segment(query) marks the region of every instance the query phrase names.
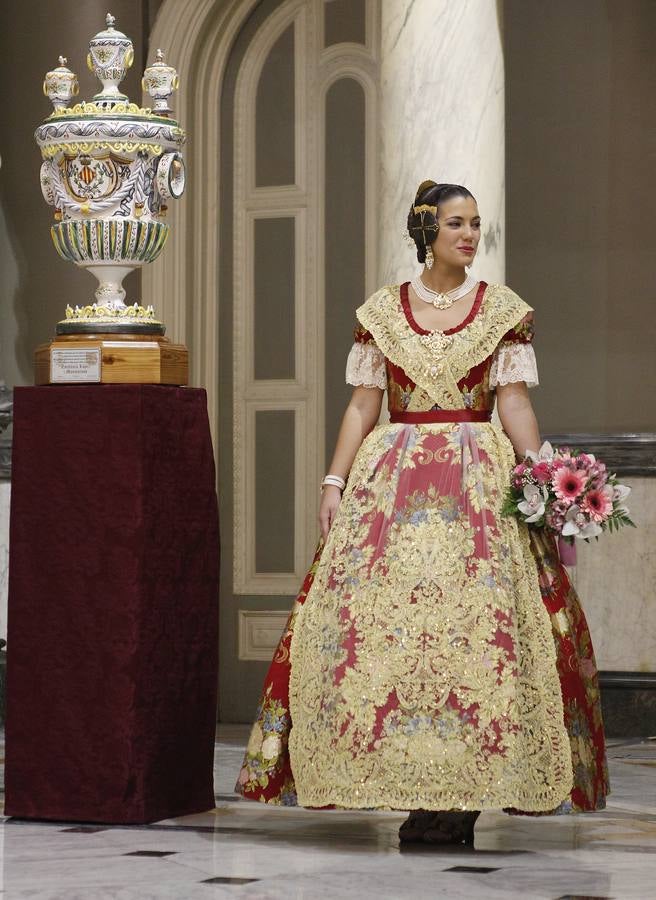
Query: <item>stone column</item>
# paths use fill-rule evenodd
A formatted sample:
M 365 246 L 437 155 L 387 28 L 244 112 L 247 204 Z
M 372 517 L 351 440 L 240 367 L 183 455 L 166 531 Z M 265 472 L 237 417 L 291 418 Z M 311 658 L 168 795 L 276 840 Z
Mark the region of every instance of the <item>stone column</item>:
M 463 184 L 476 196 L 483 222 L 483 237 L 472 273 L 489 282 L 503 282 L 505 273 L 505 207 L 504 72 L 500 23 L 496 0 L 470 0 L 466 3 L 455 3 L 448 0 L 382 0 L 382 16 L 379 205 L 379 284 L 407 280 L 417 268 L 415 253 L 400 240 L 409 206 L 422 179 Z

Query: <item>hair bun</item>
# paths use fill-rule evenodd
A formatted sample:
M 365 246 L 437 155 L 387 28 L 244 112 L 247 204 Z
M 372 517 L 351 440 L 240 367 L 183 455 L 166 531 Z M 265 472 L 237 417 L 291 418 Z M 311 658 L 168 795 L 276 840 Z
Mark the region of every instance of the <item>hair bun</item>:
M 415 197 L 415 201 L 426 191 L 430 188 L 437 186 L 437 183 L 431 180 L 424 180 L 419 186 L 416 193 Z

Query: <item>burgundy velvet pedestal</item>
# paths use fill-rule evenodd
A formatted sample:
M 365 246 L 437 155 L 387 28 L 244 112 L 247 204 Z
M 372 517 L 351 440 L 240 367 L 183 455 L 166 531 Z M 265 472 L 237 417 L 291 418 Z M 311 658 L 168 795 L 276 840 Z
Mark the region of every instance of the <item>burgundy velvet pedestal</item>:
M 5 814 L 18 817 L 85 822 L 142 823 L 214 808 L 212 779 L 217 685 L 218 527 L 214 466 L 204 390 L 142 384 L 19 388 L 15 391 L 8 617 Z

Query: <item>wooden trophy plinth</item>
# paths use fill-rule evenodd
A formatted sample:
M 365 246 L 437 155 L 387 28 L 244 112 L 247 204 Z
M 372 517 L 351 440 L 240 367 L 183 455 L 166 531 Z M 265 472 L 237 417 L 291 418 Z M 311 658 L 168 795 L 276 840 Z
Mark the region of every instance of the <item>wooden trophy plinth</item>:
M 172 343 L 161 334 L 136 333 L 77 333 L 59 335 L 50 341 L 39 346 L 35 352 L 35 385 L 87 383 L 123 384 L 127 383 L 176 385 L 183 386 L 188 384 L 188 350 L 184 345 Z

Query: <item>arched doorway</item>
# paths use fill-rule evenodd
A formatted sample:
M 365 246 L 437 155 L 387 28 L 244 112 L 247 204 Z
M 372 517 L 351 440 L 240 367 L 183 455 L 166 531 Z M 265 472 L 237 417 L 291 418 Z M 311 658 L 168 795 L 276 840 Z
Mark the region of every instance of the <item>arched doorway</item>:
M 194 382 L 206 386 L 217 451 L 222 524 L 221 657 L 220 713 L 223 721 L 249 720 L 269 658 L 311 558 L 317 536 L 318 487 L 348 394 L 342 375 L 357 306 L 375 286 L 377 140 L 378 0 L 271 0 L 180 4 L 170 0 L 162 8 L 152 36 L 152 46 L 166 46 L 168 58 L 179 68 L 183 87 L 177 110 L 190 135 L 190 193 L 173 230 L 175 244 L 168 248 L 160 268 L 144 277 L 144 300 L 157 303 L 175 337 L 186 340 L 191 350 Z

